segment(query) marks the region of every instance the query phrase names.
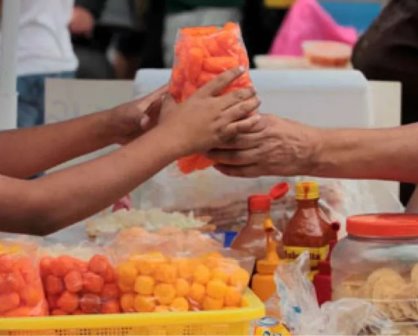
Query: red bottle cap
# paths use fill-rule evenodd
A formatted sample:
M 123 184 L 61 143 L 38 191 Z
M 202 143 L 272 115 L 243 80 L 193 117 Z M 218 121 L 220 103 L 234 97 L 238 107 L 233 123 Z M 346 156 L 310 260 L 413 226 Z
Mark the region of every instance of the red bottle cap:
M 255 212 L 265 212 L 270 211 L 271 205 L 271 200 L 270 196 L 266 195 L 253 195 L 248 198 L 248 207 L 250 211 Z

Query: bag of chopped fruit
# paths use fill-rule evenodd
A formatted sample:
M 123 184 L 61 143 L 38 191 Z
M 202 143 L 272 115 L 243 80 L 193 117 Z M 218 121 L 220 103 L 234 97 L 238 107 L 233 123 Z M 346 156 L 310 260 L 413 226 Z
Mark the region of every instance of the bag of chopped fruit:
M 45 293 L 47 298 L 50 315 L 72 315 L 95 314 L 111 314 L 120 312 L 119 297 L 120 295 L 116 280 L 115 270 L 109 258 L 104 255 L 104 251 L 97 247 L 86 243 L 81 244 L 77 246 L 70 246 L 51 241 L 46 244 L 42 252 L 43 255 L 40 262 L 40 269 Z
M 177 41 L 175 45 L 175 60 L 170 81 L 169 90 L 174 99 L 179 103 L 187 99 L 198 89 L 226 70 L 240 66 L 248 70 L 239 78 L 234 81 L 223 93 L 231 92 L 238 89 L 252 86 L 252 82 L 249 74 L 249 59 L 243 42 L 239 25 L 235 23 L 229 22 L 220 28 L 215 26 L 201 27 L 189 27 L 181 29 L 178 33 Z M 193 155 L 178 160 L 178 166 L 181 171 L 186 174 L 210 167 L 213 163 L 203 155 Z
M 17 235 L 0 235 L 0 318 L 5 317 L 22 317 L 43 316 L 48 314 L 47 306 L 39 272 L 38 241 L 29 237 Z
M 117 262 L 116 272 L 119 289 L 122 293 L 120 300 L 121 309 L 125 312 L 169 312 L 231 309 L 241 307 L 246 304 L 243 294 L 248 284 L 254 263 L 253 258 L 242 254 L 225 253 L 220 244 L 200 232 L 183 231 L 176 229 L 165 229 L 160 232 L 146 232 L 137 228 L 121 232 L 109 248 L 114 258 Z

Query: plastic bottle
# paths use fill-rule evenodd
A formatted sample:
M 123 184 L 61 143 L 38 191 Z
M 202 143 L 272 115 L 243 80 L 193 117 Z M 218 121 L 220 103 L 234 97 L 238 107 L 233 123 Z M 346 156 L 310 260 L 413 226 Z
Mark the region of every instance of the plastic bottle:
M 296 259 L 300 254 L 307 250 L 309 251 L 311 259 L 311 269 L 316 270 L 320 261 L 325 260 L 329 253 L 329 245 L 331 241 L 335 239 L 336 234 L 330 221 L 325 214 L 319 207 L 319 185 L 315 182 L 301 182 L 296 185 L 296 191 L 297 209 L 287 226 L 283 236 L 283 241 L 286 258 L 292 260 Z
M 265 235 L 264 224 L 265 220 L 270 219 L 270 215 L 271 203 L 273 199 L 277 199 L 285 195 L 288 190 L 288 186 L 286 183 L 282 183 L 275 186 L 268 195 L 253 195 L 248 198 L 248 218 L 247 223 L 236 236 L 231 246 L 234 249 L 243 251 L 252 255 L 257 259 L 263 258 L 265 254 Z M 274 226 L 274 237 L 277 242 L 281 240 L 281 234 Z
M 274 232 L 274 227 L 273 223 L 270 219 L 266 219 L 264 223 L 264 227 L 266 239 L 265 257 L 257 261 L 256 268 L 256 273 L 252 280 L 252 288 L 255 294 L 264 302 L 270 298 L 276 291 L 276 287 L 274 279 L 274 273 L 276 269 L 280 262 L 280 259 L 277 252 L 277 244 L 273 236 Z

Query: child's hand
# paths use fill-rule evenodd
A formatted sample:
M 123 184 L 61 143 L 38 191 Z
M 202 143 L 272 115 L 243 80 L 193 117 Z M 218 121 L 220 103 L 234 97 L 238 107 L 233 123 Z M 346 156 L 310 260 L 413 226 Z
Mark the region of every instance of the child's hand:
M 127 103 L 125 103 L 105 112 L 107 122 L 106 123 L 108 131 L 115 139 L 116 143 L 124 144 L 142 135 L 153 127 L 155 127 L 158 122 L 162 100 L 167 91 L 167 87 L 166 85 L 145 96 Z
M 176 104 L 172 97 L 167 95 L 163 102 L 159 124 L 165 129 L 165 133 L 171 135 L 178 143 L 180 152 L 184 155 L 207 151 L 231 140 L 240 133 L 247 132 L 260 118 L 258 114 L 252 114 L 259 107 L 260 103 L 253 88 L 242 89 L 220 96 L 221 91 L 244 72 L 241 68 L 236 68 L 225 72 L 201 88 L 186 101 L 180 104 Z

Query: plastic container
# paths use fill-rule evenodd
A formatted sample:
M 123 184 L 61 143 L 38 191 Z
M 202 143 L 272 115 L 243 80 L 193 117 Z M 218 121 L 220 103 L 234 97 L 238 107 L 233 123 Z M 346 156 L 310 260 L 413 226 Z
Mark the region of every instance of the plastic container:
M 276 285 L 274 279 L 274 274 L 276 269 L 280 262 L 280 259 L 277 252 L 277 245 L 273 236 L 274 232 L 274 227 L 273 223 L 270 219 L 266 219 L 264 223 L 264 227 L 266 239 L 265 257 L 257 261 L 256 268 L 256 273 L 252 280 L 252 288 L 255 294 L 264 302 L 270 298 L 276 291 Z
M 347 67 L 349 64 L 352 52 L 352 47 L 349 45 L 344 43 L 331 41 L 307 41 L 302 44 L 303 54 L 309 61 L 312 65 L 316 65 L 321 67 L 342 68 Z
M 394 214 L 382 214 L 378 215 L 355 216 L 347 219 L 347 228 L 348 236 L 336 245 L 331 257 L 333 299 L 352 297 L 367 299 L 374 303 L 389 317 L 395 322 L 405 323 L 418 321 L 418 215 Z
M 272 200 L 281 198 L 283 196 L 287 193 L 289 188 L 286 183 L 281 183 L 274 186 L 268 195 L 253 195 L 248 198 L 248 218 L 247 223 L 236 236 L 231 246 L 234 249 L 246 252 L 258 259 L 265 257 L 265 237 L 264 222 L 268 219 L 270 219 L 270 212 Z M 281 239 L 281 234 L 276 228 L 274 238 L 278 243 Z
M 249 289 L 244 297 L 248 304 L 245 308 L 217 311 L 172 313 L 126 314 L 106 315 L 94 315 L 34 318 L 6 319 L 0 319 L 0 335 L 15 335 L 24 336 L 45 335 L 68 336 L 72 335 L 107 336 L 116 335 L 120 336 L 157 335 L 247 335 L 250 329 L 251 321 L 258 319 L 265 315 L 264 305 L 260 301 Z
M 320 261 L 325 260 L 329 253 L 329 245 L 332 240 L 337 240 L 333 225 L 319 206 L 319 185 L 315 182 L 301 182 L 296 185 L 296 190 L 297 210 L 289 222 L 283 235 L 283 241 L 286 258 L 290 260 L 294 260 L 305 251 L 309 251 L 311 259 L 311 269 L 316 270 Z

